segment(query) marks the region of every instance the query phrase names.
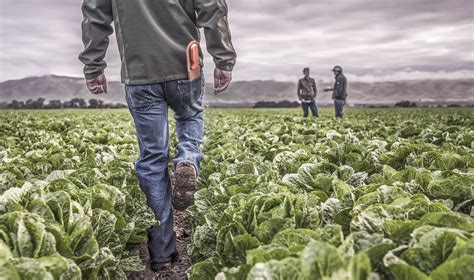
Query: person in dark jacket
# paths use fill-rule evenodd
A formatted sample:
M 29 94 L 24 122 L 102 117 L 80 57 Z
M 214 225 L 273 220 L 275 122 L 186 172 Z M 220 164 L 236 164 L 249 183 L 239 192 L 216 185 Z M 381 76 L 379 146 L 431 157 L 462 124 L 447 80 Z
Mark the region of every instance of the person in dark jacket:
M 315 99 L 317 95 L 317 90 L 316 83 L 314 79 L 310 77 L 310 68 L 304 68 L 303 73 L 304 77 L 298 81 L 297 94 L 298 98 L 302 104 L 303 109 L 304 113 L 304 117 L 308 117 L 309 111 L 308 109 L 310 108 L 313 116 L 316 117 L 318 116 L 318 109 L 316 104 Z
M 343 73 L 343 68 L 340 66 L 335 66 L 332 70 L 335 76 L 335 83 L 333 88 L 328 88 L 324 91 L 333 91 L 332 98 L 334 100 L 335 108 L 335 112 L 336 118 L 343 118 L 343 109 L 346 103 L 347 93 L 347 80 Z
M 121 71 L 122 81 L 125 85 L 126 100 L 135 123 L 139 146 L 139 156 L 136 166 L 140 187 L 146 195 L 147 203 L 153 211 L 160 223 L 149 230 L 148 246 L 152 271 L 161 271 L 177 258 L 176 243 L 176 235 L 173 229 L 173 209 L 184 210 L 192 204 L 199 170 L 203 156 L 200 150 L 204 131 L 203 106 L 202 102 L 204 83 L 202 72 L 200 76 L 192 80 L 188 80 L 187 46 L 193 41 L 200 41 L 199 28 L 203 28 L 208 52 L 213 56 L 215 65 L 214 78 L 214 89 L 216 94 L 225 91 L 231 82 L 233 68 L 236 61 L 236 53 L 232 45 L 227 16 L 228 9 L 225 0 L 134 1 L 126 0 L 83 0 L 82 11 L 83 15 L 82 34 L 84 49 L 78 57 L 84 64 L 85 83 L 92 94 L 107 93 L 107 84 L 104 72 L 106 66 L 105 57 L 114 23 L 121 60 Z M 173 160 L 174 174 L 174 189 L 172 190 L 168 169 L 169 149 L 168 106 L 174 111 L 178 139 L 177 154 Z M 202 65 L 202 52 L 199 48 L 197 65 Z

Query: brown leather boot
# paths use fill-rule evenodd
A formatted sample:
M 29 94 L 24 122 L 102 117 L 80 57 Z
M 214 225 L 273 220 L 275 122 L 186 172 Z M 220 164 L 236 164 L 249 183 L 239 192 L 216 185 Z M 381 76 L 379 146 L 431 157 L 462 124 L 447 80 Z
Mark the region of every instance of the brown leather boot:
M 193 164 L 184 162 L 179 164 L 178 165 L 174 173 L 173 184 L 174 185 L 173 192 L 173 206 L 175 210 L 182 211 L 193 205 L 194 201 L 194 195 L 197 185 L 197 173 L 195 168 Z

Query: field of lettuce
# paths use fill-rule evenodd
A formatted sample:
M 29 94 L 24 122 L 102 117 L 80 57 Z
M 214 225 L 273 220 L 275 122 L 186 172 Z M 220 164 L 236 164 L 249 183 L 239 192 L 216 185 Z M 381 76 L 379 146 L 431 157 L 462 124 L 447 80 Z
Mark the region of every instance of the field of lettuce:
M 3 111 L 0 118 L 0 279 L 126 279 L 126 272 L 144 269 L 137 251 L 126 250 L 127 243 L 141 243 L 146 241 L 146 229 L 157 222 L 146 204 L 134 173 L 134 163 L 137 152 L 135 135 L 127 112 L 113 113 L 71 111 L 55 112 L 33 111 L 27 112 Z
M 209 110 L 206 114 L 205 160 L 194 205 L 188 210 L 193 218 L 193 240 L 187 250 L 194 264 L 187 272 L 190 279 L 433 279 L 470 279 L 474 273 L 474 109 L 391 110 L 351 110 L 344 121 L 334 120 L 330 111 L 324 111 L 319 119 L 303 119 L 299 110 Z M 133 165 L 137 155 L 137 146 L 132 123 L 127 111 L 3 111 L 0 117 L 0 279 L 126 279 L 128 272 L 144 269 L 137 253 L 131 245 L 146 241 L 146 229 L 157 222 L 146 206 L 135 177 Z

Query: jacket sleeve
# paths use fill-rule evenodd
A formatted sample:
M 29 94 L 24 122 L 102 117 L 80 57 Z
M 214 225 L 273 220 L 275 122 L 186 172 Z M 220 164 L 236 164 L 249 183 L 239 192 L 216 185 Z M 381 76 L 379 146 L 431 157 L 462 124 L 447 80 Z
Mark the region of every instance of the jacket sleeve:
M 208 51 L 213 57 L 216 67 L 223 70 L 232 71 L 236 61 L 236 53 L 231 41 L 231 34 L 229 28 L 227 15 L 228 9 L 225 0 L 195 0 L 195 8 L 197 15 L 197 26 L 204 29 Z
M 85 65 L 84 72 L 86 79 L 92 79 L 102 74 L 107 65 L 104 60 L 109 43 L 109 36 L 113 33 L 113 29 L 111 25 L 113 21 L 113 17 L 111 0 L 84 0 L 82 6 L 83 19 L 82 24 L 82 38 L 84 45 L 84 49 L 79 56 L 79 60 Z
M 318 92 L 316 83 L 314 79 L 313 79 L 312 83 L 313 81 L 313 86 L 314 90 L 313 97 L 316 97 Z
M 345 100 L 347 97 L 347 79 L 344 75 L 343 78 L 343 83 L 342 96 Z
M 301 94 L 302 90 L 302 84 L 301 80 L 298 81 L 297 92 L 297 96 L 300 101 L 302 98 Z

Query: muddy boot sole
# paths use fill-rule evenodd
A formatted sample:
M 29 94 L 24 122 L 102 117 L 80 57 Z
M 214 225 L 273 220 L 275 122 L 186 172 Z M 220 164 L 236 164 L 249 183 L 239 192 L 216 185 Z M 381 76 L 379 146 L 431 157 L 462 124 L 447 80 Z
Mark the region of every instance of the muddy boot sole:
M 150 263 L 150 269 L 154 272 L 161 272 L 170 269 L 173 263 L 179 260 L 179 256 L 178 252 L 174 252 L 171 257 L 171 259 L 169 262 L 161 263 Z
M 173 180 L 174 185 L 173 198 L 173 206 L 175 210 L 182 211 L 193 205 L 194 201 L 194 194 L 196 190 L 197 184 L 197 174 L 195 169 L 193 165 L 187 164 L 180 164 L 176 169 L 174 173 Z

